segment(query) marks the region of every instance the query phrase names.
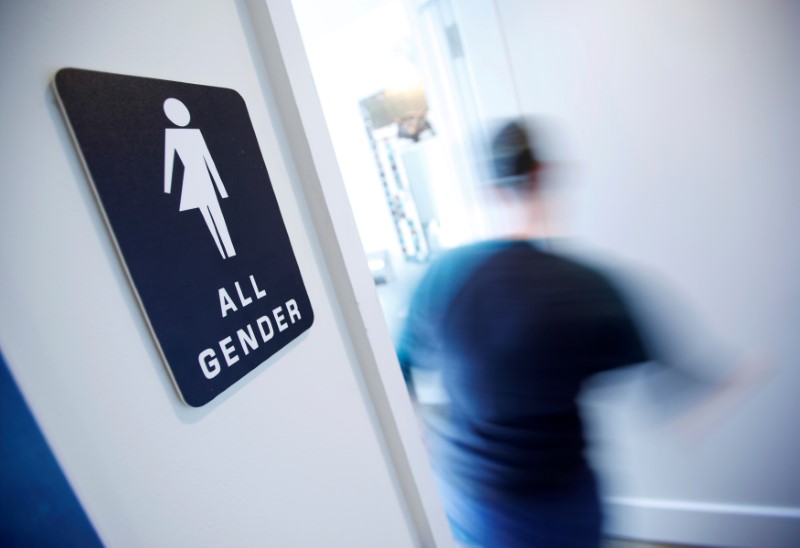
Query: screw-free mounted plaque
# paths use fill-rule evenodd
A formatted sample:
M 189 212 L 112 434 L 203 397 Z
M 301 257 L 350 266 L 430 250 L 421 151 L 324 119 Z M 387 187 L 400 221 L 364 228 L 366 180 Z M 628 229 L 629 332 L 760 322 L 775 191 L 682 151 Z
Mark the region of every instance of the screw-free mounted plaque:
M 185 402 L 194 407 L 206 404 L 307 330 L 313 322 L 313 313 L 244 100 L 235 90 L 77 69 L 61 69 L 55 77 L 55 90 L 108 226 L 132 285 L 176 388 Z

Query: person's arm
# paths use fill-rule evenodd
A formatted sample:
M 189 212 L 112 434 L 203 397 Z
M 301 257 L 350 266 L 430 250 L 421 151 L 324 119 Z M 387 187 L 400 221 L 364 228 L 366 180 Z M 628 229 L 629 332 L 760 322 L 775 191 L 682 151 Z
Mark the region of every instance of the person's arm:
M 740 406 L 761 387 L 762 387 L 774 372 L 774 362 L 765 356 L 753 353 L 738 360 L 726 376 L 716 381 L 696 403 L 674 417 L 672 426 L 686 438 L 696 441 L 704 439 Z
M 634 315 L 643 332 L 653 363 L 648 369 L 645 387 L 651 409 L 657 412 L 669 425 L 690 438 L 702 439 L 751 394 L 766 381 L 773 369 L 772 361 L 765 356 L 750 352 L 745 355 L 735 354 L 716 338 L 712 329 L 702 323 L 693 309 L 665 284 L 649 279 L 647 283 L 627 281 L 625 287 L 635 310 Z
M 429 266 L 423 277 L 418 281 L 410 297 L 406 316 L 396 344 L 396 352 L 411 399 L 416 402 L 419 395 L 418 388 L 415 384 L 415 376 L 419 378 L 419 371 L 434 372 L 439 357 L 438 340 L 440 327 L 438 310 L 442 304 L 440 300 L 441 294 L 439 266 L 434 264 Z

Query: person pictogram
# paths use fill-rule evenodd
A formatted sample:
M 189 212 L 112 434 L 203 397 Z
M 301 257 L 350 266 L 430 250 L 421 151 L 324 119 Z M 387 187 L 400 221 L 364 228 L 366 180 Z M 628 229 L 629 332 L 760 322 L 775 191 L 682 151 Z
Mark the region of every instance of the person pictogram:
M 171 192 L 175 153 L 184 165 L 179 211 L 199 209 L 221 255 L 225 259 L 236 255 L 214 186 L 221 197 L 227 199 L 228 195 L 200 130 L 186 127 L 189 123 L 191 118 L 188 108 L 177 98 L 167 98 L 163 105 L 163 109 L 168 119 L 180 128 L 166 128 L 165 133 L 165 154 L 164 189 L 167 194 Z

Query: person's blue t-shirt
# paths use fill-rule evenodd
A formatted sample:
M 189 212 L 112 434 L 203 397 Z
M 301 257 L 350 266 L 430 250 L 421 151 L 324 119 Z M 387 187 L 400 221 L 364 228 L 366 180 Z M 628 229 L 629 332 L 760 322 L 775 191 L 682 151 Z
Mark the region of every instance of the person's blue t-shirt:
M 434 261 L 415 292 L 397 354 L 405 370 L 415 367 L 440 370 L 450 403 L 445 415 L 432 419 L 428 438 L 434 466 L 449 482 L 464 492 L 526 493 L 568 483 L 574 478 L 585 476 L 584 437 L 576 401 L 582 382 L 595 373 L 648 360 L 643 342 L 620 295 L 604 276 L 583 264 L 539 250 L 534 243 L 523 241 L 492 241 L 462 247 L 446 253 Z

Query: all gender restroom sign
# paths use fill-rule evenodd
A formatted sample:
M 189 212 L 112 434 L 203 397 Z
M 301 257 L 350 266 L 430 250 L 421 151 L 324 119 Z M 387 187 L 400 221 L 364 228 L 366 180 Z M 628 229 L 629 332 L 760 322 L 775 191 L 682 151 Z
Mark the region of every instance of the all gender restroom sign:
M 206 404 L 308 329 L 313 321 L 313 313 L 243 98 L 236 91 L 229 89 L 76 69 L 62 69 L 56 74 L 54 88 L 122 261 L 178 392 L 187 404 L 197 407 Z

